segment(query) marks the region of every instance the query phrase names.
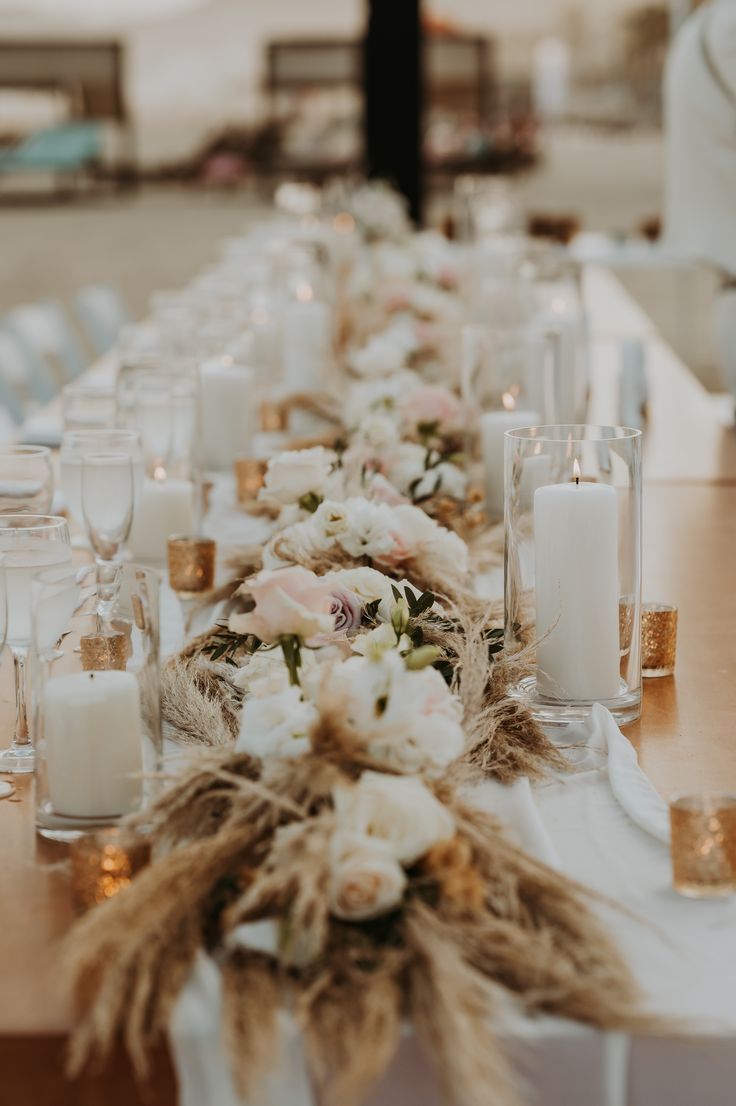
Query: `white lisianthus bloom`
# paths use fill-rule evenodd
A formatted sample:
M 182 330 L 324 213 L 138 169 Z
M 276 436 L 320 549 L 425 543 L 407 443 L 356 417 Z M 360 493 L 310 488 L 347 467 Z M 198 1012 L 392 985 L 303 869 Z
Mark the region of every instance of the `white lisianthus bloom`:
M 244 705 L 241 718 L 240 733 L 235 745 L 236 752 L 244 752 L 259 758 L 271 756 L 296 757 L 307 751 L 310 747 L 308 734 L 317 717 L 317 711 L 313 705 L 303 701 L 299 687 L 291 686 L 277 694 L 261 698 L 248 699 Z
M 358 921 L 376 917 L 388 912 L 399 904 L 407 883 L 407 879 L 390 843 L 375 837 L 338 831 L 332 838 L 328 894 L 330 913 L 346 921 Z
M 434 572 L 454 580 L 468 572 L 468 551 L 466 543 L 456 534 L 440 526 L 417 506 L 399 506 L 391 509 L 393 517 L 392 530 L 394 545 L 390 552 L 380 556 L 379 562 L 392 566 L 401 564 L 409 559 L 424 557 L 431 559 Z
M 412 484 L 424 480 L 427 449 L 418 443 L 405 441 L 389 452 L 385 458 L 386 474 L 391 483 L 403 494 L 412 494 Z
M 325 495 L 328 482 L 337 459 L 334 451 L 318 446 L 310 449 L 283 452 L 270 459 L 260 497 L 284 504 L 296 503 L 301 498 L 312 493 L 319 496 Z
M 264 698 L 277 695 L 287 690 L 290 685 L 289 673 L 280 650 L 259 650 L 248 659 L 247 663 L 237 670 L 233 677 L 233 683 L 244 691 L 250 698 Z M 311 657 L 312 653 L 306 653 L 304 658 Z
M 370 338 L 362 348 L 353 352 L 350 357 L 350 366 L 357 375 L 364 377 L 385 377 L 399 372 L 406 367 L 412 351 L 405 343 L 394 340 L 388 332 L 382 332 Z
M 467 477 L 458 467 L 449 462 L 442 462 L 423 473 L 418 482 L 413 487 L 412 494 L 415 501 L 441 493 L 457 499 L 464 499 L 467 487 Z
M 412 281 L 416 275 L 416 263 L 410 248 L 405 248 L 399 245 L 391 243 L 380 243 L 373 248 L 373 258 L 376 275 L 379 280 L 398 281 Z
M 372 502 L 362 497 L 353 497 L 345 501 L 344 505 L 347 510 L 347 525 L 337 536 L 337 540 L 342 548 L 351 555 L 357 557 L 365 556 L 377 557 L 390 551 L 393 545 L 393 540 L 391 536 L 392 509 L 383 504 Z
M 411 641 L 405 633 L 397 640 L 396 632 L 390 622 L 383 622 L 372 630 L 360 635 L 351 643 L 353 652 L 374 661 L 380 661 L 387 650 L 396 650 L 401 653 L 407 652 L 412 648 Z
M 420 386 L 422 380 L 414 370 L 405 369 L 389 377 L 363 381 L 353 384 L 347 395 L 344 408 L 344 420 L 347 427 L 357 427 L 368 412 L 390 412 L 394 410 L 401 395 Z
M 318 549 L 325 549 L 342 539 L 343 535 L 347 533 L 350 523 L 348 501 L 343 502 L 324 500 L 304 526 L 314 547 Z
M 439 842 L 451 839 L 455 833 L 455 823 L 452 813 L 439 801 L 419 778 L 410 776 L 391 776 L 366 770 L 355 785 L 338 785 L 333 790 L 333 801 L 336 817 L 336 836 L 339 841 L 342 834 L 354 834 L 388 843 L 398 861 L 405 866 L 411 866 Z
M 422 771 L 438 774 L 462 753 L 465 743 L 462 727 L 462 706 L 458 698 L 450 691 L 440 673 L 431 667 L 413 671 L 408 670 L 401 655 L 394 649 L 380 651 L 376 660 L 356 655 L 329 669 L 314 692 L 316 702 L 325 708 L 338 702 L 346 723 L 367 746 L 372 756 L 388 767 L 401 771 Z
M 382 450 L 397 443 L 399 439 L 399 433 L 396 419 L 386 414 L 375 412 L 367 415 L 361 422 L 357 429 L 355 437 L 373 449 L 378 449 Z

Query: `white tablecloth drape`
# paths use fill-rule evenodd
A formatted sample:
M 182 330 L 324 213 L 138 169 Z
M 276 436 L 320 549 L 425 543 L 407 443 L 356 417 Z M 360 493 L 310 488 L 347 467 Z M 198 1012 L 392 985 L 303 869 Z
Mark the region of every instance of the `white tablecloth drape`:
M 667 807 L 638 766 L 634 752 L 604 707 L 595 707 L 586 725 L 555 732 L 555 739 L 566 746 L 577 770 L 532 788 L 525 779 L 509 787 L 487 782 L 474 789 L 473 800 L 500 815 L 525 850 L 599 891 L 621 907 L 599 907 L 639 980 L 648 1009 L 683 1020 L 687 1028 L 677 1037 L 629 1040 L 618 1034 L 604 1034 L 557 1019 L 515 1019 L 509 1027 L 509 1044 L 523 1082 L 526 1106 L 725 1106 L 733 1099 L 736 1075 L 736 902 L 695 902 L 680 898 L 670 888 Z M 202 956 L 176 1009 L 170 1032 L 184 1106 L 243 1106 L 234 1095 L 220 1041 L 220 992 L 218 967 Z M 428 1062 L 408 1028 L 391 1068 L 367 1106 L 441 1106 L 442 1097 Z M 310 1092 L 293 1026 L 284 1018 L 284 1059 L 265 1097 L 246 1106 L 309 1106 Z

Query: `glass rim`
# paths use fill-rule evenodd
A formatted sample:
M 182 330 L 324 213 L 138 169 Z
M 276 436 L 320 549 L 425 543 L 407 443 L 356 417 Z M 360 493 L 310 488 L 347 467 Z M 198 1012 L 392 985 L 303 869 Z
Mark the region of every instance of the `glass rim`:
M 115 395 L 115 386 L 113 382 L 107 383 L 100 381 L 92 381 L 86 382 L 75 380 L 63 386 L 61 390 L 63 397 L 77 392 L 81 394 L 88 393 L 93 393 L 108 396 L 113 399 Z
M 124 464 L 132 468 L 135 459 L 127 452 L 111 450 L 100 450 L 85 453 L 82 458 L 82 466 L 89 464 L 97 465 L 108 464 Z
M 88 427 L 84 428 L 77 428 L 66 430 L 63 434 L 62 445 L 68 440 L 76 437 L 82 440 L 95 440 L 103 435 L 112 435 L 121 436 L 127 438 L 136 438 L 140 437 L 140 431 L 134 428 L 122 427 Z
M 68 526 L 68 520 L 62 516 L 35 514 L 18 512 L 10 514 L 0 514 L 0 530 L 15 530 L 28 529 L 41 530 L 46 529 L 50 530 Z
M 33 444 L 26 444 L 22 443 L 14 444 L 11 443 L 0 446 L 0 456 L 29 455 L 48 456 L 52 452 L 48 446 Z
M 546 442 L 564 445 L 576 445 L 593 444 L 597 442 L 632 441 L 641 440 L 642 430 L 621 425 L 579 424 L 551 424 L 522 427 L 505 431 L 504 437 L 522 442 Z M 580 437 L 581 430 L 590 432 Z M 556 431 L 553 436 L 549 431 Z

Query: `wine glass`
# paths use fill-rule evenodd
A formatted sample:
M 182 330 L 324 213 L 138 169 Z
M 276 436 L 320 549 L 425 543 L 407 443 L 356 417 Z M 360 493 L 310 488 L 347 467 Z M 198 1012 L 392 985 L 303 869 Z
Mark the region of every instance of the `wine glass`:
M 25 511 L 42 514 L 50 510 L 54 491 L 54 478 L 50 450 L 44 446 L 22 445 L 9 445 L 0 448 L 0 511 L 14 513 Z
M 97 578 L 97 610 L 98 626 L 108 628 L 117 596 L 121 553 L 131 528 L 135 495 L 133 460 L 127 452 L 86 453 L 82 460 L 81 485 L 82 512 L 88 537 L 96 558 Z
M 86 527 L 82 506 L 82 463 L 85 454 L 105 452 L 124 453 L 132 458 L 136 496 L 142 492 L 143 480 L 143 457 L 139 432 L 134 429 L 95 429 L 65 431 L 63 436 L 60 454 L 61 476 L 62 487 L 70 514 L 81 528 Z
M 64 430 L 70 430 L 115 427 L 116 407 L 115 388 L 110 384 L 76 381 L 62 388 L 63 420 Z
M 7 643 L 13 656 L 14 664 L 16 704 L 16 721 L 14 738 L 10 748 L 0 754 L 0 772 L 32 772 L 35 764 L 35 753 L 29 734 L 26 704 L 27 699 L 26 668 L 28 653 L 33 640 L 31 587 L 34 576 L 40 569 L 71 565 L 71 549 L 68 527 L 65 519 L 46 515 L 17 514 L 13 515 L 0 515 L 0 551 L 2 555 L 7 597 Z

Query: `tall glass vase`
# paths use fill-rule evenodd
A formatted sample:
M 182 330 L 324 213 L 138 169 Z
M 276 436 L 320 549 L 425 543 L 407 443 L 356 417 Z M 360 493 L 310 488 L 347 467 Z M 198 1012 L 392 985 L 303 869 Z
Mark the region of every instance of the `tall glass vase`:
M 507 432 L 505 444 L 505 644 L 508 652 L 528 661 L 528 671 L 514 691 L 528 701 L 538 721 L 561 724 L 586 718 L 593 703 L 602 702 L 622 725 L 639 717 L 641 705 L 641 431 L 618 427 L 575 425 L 536 426 Z

